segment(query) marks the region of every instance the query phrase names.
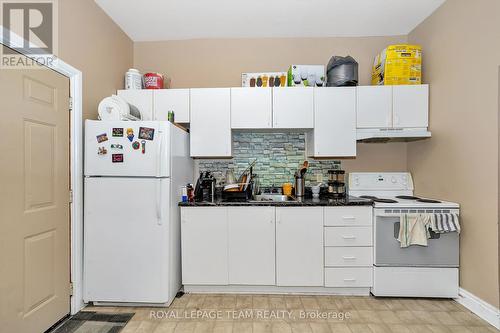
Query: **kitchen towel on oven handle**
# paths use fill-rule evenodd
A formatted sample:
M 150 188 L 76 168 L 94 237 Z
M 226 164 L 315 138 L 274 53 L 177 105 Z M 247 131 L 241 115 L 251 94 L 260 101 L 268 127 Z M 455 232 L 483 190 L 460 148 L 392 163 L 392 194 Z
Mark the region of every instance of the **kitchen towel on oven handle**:
M 400 227 L 398 240 L 402 249 L 413 245 L 428 246 L 428 239 L 430 238 L 430 234 L 429 230 L 431 226 L 431 217 L 427 214 L 401 214 L 400 221 Z
M 435 213 L 431 215 L 431 230 L 436 233 L 440 233 L 455 232 L 460 233 L 461 229 L 459 221 L 459 215 L 455 213 Z

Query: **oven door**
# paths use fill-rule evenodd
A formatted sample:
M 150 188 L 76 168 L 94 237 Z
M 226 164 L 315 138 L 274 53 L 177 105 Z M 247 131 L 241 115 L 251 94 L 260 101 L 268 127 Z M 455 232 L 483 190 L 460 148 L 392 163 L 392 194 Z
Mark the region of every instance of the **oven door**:
M 375 214 L 375 266 L 415 267 L 459 267 L 459 235 L 455 232 L 439 234 L 431 232 L 431 239 L 428 240 L 428 246 L 412 245 L 406 248 L 401 248 L 400 243 L 397 239 L 399 234 L 400 224 L 400 217 L 398 214 L 394 215 L 381 215 Z

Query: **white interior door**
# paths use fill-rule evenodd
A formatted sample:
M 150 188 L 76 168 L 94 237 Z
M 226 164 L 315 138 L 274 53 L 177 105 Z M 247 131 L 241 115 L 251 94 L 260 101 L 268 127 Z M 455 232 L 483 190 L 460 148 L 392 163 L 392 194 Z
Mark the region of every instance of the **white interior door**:
M 70 176 L 69 138 L 70 134 L 69 79 L 49 69 L 25 70 L 11 70 L 0 70 L 0 98 L 2 111 L 0 125 L 2 136 L 0 170 L 0 332 L 40 333 L 46 330 L 70 312 L 70 208 L 69 204 Z
M 256 285 L 275 285 L 275 211 L 274 207 L 228 207 L 228 240 L 229 284 Z
M 168 285 L 169 245 L 169 209 L 170 179 L 109 177 L 85 177 L 84 235 L 84 301 L 165 303 L 169 301 Z

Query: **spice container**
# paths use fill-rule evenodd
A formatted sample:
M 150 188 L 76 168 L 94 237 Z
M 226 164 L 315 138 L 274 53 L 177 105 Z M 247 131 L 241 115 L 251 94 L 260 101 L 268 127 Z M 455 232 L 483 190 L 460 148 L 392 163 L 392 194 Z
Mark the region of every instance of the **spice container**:
M 345 177 L 345 171 L 343 170 L 329 170 L 328 173 L 328 193 L 331 197 L 336 198 L 343 198 L 346 196 Z
M 345 170 L 328 170 L 328 181 L 331 182 L 340 182 L 345 183 Z

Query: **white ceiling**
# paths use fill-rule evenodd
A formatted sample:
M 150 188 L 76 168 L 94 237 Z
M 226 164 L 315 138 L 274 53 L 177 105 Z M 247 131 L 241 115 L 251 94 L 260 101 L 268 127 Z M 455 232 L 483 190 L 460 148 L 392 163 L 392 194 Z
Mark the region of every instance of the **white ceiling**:
M 441 5 L 446 0 L 141 0 L 94 0 L 134 41 L 150 41 L 207 38 L 256 38 L 279 37 L 313 37 L 406 35 Z

